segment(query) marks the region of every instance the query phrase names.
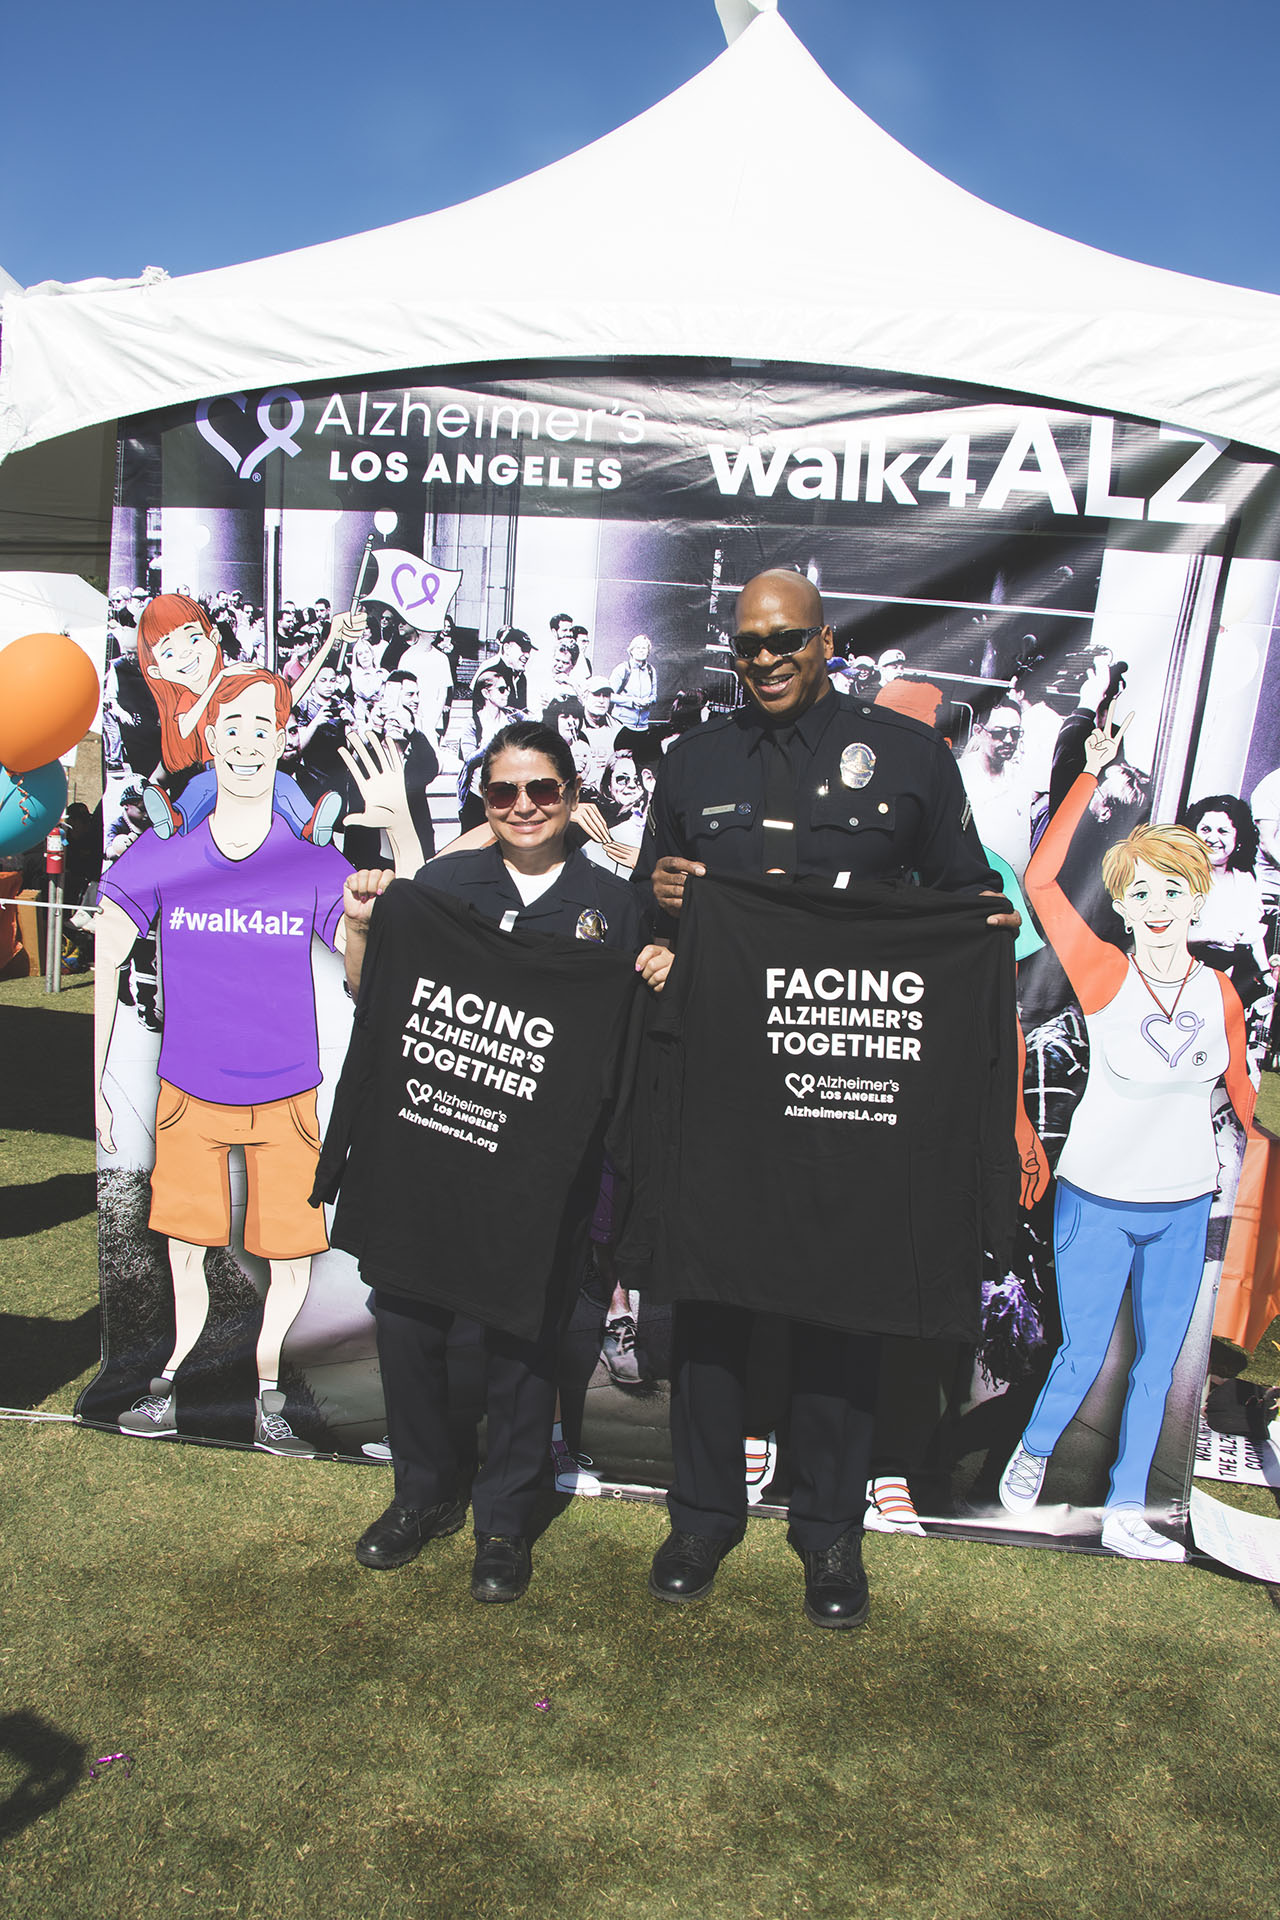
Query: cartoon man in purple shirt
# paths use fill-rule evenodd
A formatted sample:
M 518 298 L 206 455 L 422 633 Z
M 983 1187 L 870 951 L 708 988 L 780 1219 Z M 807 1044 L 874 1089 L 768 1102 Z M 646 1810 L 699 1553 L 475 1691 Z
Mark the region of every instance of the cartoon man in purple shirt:
M 268 1262 L 270 1277 L 257 1348 L 256 1446 L 275 1453 L 310 1457 L 315 1450 L 290 1430 L 278 1381 L 282 1345 L 307 1295 L 313 1255 L 327 1247 L 323 1212 L 308 1205 L 320 1145 L 315 1098 L 321 1079 L 311 959 L 312 935 L 341 950 L 344 881 L 352 869 L 335 848 L 301 842 L 272 809 L 273 786 L 291 704 L 286 682 L 261 669 L 224 678 L 207 710 L 206 734 L 218 783 L 214 811 L 187 834 L 163 841 L 146 831 L 108 871 L 101 884 L 96 942 L 98 1134 L 105 1151 L 114 1152 L 113 1117 L 103 1082 L 116 1006 L 117 977 L 137 936 L 159 924 L 166 1017 L 160 1055 L 150 1227 L 168 1238 L 175 1307 L 175 1342 L 167 1364 L 117 1426 L 135 1436 L 176 1436 L 175 1375 L 203 1332 L 209 1309 L 205 1250 L 231 1243 L 229 1156 L 232 1145 L 244 1148 L 247 1178 L 244 1248 Z M 398 872 L 413 872 L 421 858 L 415 834 L 396 817 L 395 792 L 404 786 L 393 756 L 374 745 L 367 763 L 350 762 L 367 808 L 347 821 L 389 826 Z

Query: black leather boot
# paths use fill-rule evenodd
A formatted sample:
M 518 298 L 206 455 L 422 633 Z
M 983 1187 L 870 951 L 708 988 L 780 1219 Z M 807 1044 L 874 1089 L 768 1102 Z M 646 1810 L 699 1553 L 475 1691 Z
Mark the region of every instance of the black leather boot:
M 462 1528 L 466 1512 L 465 1505 L 457 1501 L 445 1501 L 424 1510 L 409 1509 L 393 1502 L 360 1538 L 355 1549 L 356 1558 L 364 1566 L 381 1570 L 390 1570 L 407 1564 L 415 1558 L 429 1540 L 453 1534 Z
M 743 1537 L 741 1531 L 731 1536 L 713 1537 L 674 1528 L 654 1556 L 649 1579 L 649 1593 L 663 1600 L 685 1602 L 700 1599 L 711 1591 L 719 1565 Z
M 472 1597 L 482 1603 L 503 1603 L 518 1600 L 525 1592 L 531 1579 L 531 1554 L 528 1540 L 522 1537 L 477 1534 L 471 1588 Z
M 814 1624 L 825 1628 L 846 1629 L 863 1625 L 869 1614 L 868 1580 L 861 1563 L 862 1528 L 853 1526 L 826 1549 L 804 1551 L 797 1548 L 805 1568 L 804 1614 Z

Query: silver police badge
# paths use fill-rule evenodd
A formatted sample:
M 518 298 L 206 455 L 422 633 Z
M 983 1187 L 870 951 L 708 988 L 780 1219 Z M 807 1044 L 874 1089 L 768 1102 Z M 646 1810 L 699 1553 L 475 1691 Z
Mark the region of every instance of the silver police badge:
M 875 752 L 863 742 L 852 742 L 843 749 L 840 759 L 840 779 L 847 788 L 858 790 L 865 788 L 872 778 L 876 762 Z
M 577 939 L 599 944 L 604 942 L 607 930 L 607 922 L 605 916 L 597 909 L 585 909 L 578 918 L 575 929 L 575 935 Z

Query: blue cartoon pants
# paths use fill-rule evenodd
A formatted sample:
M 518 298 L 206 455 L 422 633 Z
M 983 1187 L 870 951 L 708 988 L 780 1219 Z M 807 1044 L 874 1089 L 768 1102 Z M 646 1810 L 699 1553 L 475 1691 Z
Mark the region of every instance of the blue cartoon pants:
M 1189 1326 L 1201 1283 L 1212 1194 L 1170 1203 L 1124 1202 L 1100 1198 L 1059 1180 L 1055 1204 L 1055 1259 L 1063 1341 L 1022 1441 L 1035 1456 L 1048 1457 L 1101 1371 L 1127 1283 L 1132 1279 L 1132 1308 L 1136 1342 L 1107 1507 L 1143 1506 L 1173 1371 Z
M 190 832 L 213 811 L 217 797 L 216 777 L 211 767 L 206 766 L 190 780 L 179 797 L 171 803 L 182 823 L 181 832 Z M 273 789 L 273 811 L 284 819 L 297 837 L 301 836 L 313 813 L 313 805 L 290 776 L 276 772 Z

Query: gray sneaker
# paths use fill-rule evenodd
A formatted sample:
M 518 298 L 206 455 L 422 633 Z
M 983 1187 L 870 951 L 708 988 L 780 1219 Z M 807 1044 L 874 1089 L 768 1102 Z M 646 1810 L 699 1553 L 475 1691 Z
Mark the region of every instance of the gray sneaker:
M 1121 1507 L 1104 1511 L 1101 1544 L 1112 1552 L 1127 1558 L 1184 1562 L 1187 1556 L 1182 1545 L 1148 1525 L 1140 1509 Z
M 173 1382 L 161 1378 L 152 1378 L 147 1393 L 139 1398 L 128 1411 L 122 1414 L 117 1421 L 118 1431 L 136 1437 L 177 1437 L 176 1402 Z
M 636 1325 L 634 1319 L 627 1315 L 606 1321 L 601 1350 L 606 1366 L 612 1379 L 623 1384 L 638 1384 L 641 1377 L 636 1345 Z
M 281 1390 L 267 1390 L 257 1399 L 254 1443 L 257 1448 L 287 1457 L 314 1458 L 316 1451 L 312 1445 L 295 1435 L 283 1415 L 286 1397 Z
M 1016 1513 L 1028 1510 L 1035 1506 L 1044 1483 L 1048 1458 L 1031 1454 L 1020 1441 L 1018 1446 L 1003 1472 L 999 1486 L 999 1499 L 1005 1510 Z

